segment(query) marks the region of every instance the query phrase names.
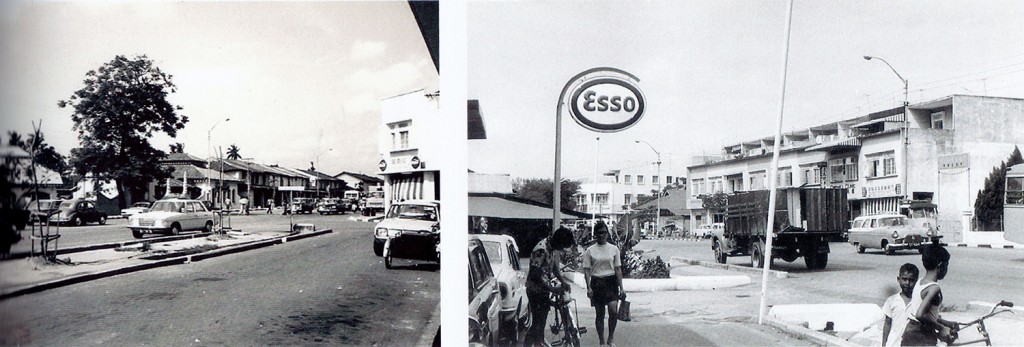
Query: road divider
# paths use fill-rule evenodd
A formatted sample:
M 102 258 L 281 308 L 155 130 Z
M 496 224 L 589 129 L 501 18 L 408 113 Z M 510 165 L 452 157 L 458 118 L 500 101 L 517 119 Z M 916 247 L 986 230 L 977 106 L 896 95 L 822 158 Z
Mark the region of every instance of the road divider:
M 764 269 L 730 264 L 723 264 L 698 260 L 694 260 L 676 256 L 670 257 L 670 263 L 680 264 L 698 265 L 713 268 L 747 273 L 756 274 L 761 274 Z M 783 279 L 788 278 L 788 272 L 775 270 L 769 270 L 769 274 L 777 278 Z

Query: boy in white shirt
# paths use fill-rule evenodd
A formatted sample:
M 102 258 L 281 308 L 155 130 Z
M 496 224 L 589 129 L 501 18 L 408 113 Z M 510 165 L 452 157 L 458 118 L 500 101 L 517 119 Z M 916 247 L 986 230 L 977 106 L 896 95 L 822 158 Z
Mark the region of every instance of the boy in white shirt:
M 907 307 L 912 298 L 912 294 L 919 277 L 919 269 L 913 264 L 907 263 L 901 266 L 897 280 L 901 290 L 899 293 L 894 294 L 887 299 L 883 306 L 883 311 L 885 319 L 882 331 L 882 346 L 900 346 L 902 341 L 902 336 L 908 320 Z M 888 337 L 892 337 L 891 341 Z

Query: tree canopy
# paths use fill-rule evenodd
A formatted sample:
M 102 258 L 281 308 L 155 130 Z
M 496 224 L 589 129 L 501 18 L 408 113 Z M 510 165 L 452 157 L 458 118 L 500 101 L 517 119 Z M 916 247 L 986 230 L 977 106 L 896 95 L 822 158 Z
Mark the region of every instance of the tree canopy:
M 235 144 L 231 144 L 227 150 L 227 158 L 233 160 L 239 160 L 241 157 L 240 152 L 240 148 L 238 147 Z
M 1001 225 L 1003 217 L 1004 196 L 1005 192 L 1006 176 L 1007 169 L 1012 166 L 1024 163 L 1024 157 L 1019 149 L 1016 145 L 1008 160 L 1002 162 L 1000 166 L 994 167 L 989 176 L 985 179 L 984 188 L 978 192 L 974 207 L 975 217 L 978 222 L 978 230 L 1001 230 Z
M 9 145 L 16 146 L 21 148 L 33 155 L 35 164 L 46 168 L 60 174 L 64 173 L 68 168 L 67 160 L 64 155 L 60 154 L 53 146 L 46 143 L 45 138 L 40 129 L 36 129 L 33 133 L 28 135 L 27 139 L 23 139 L 20 133 L 13 131 L 8 131 L 9 141 Z
M 60 100 L 57 105 L 62 108 L 71 107 L 74 111 L 71 117 L 81 145 L 71 150 L 71 164 L 77 174 L 84 176 L 90 173 L 102 181 L 116 180 L 121 208 L 126 206 L 125 189 L 142 189 L 151 181 L 169 177 L 169 172 L 159 165 L 159 160 L 165 156 L 165 152 L 155 149 L 148 140 L 161 131 L 173 139 L 188 121 L 188 117 L 177 113 L 183 108 L 171 104 L 167 99 L 169 93 L 177 92 L 170 74 L 165 73 L 144 55 L 129 59 L 120 55 L 95 70 L 87 72 L 83 88 L 73 93 L 69 100 Z
M 518 178 L 513 181 L 513 192 L 518 197 L 548 204 L 553 203 L 553 181 L 550 179 L 531 178 L 527 179 Z M 561 208 L 575 210 L 577 206 L 572 197 L 580 190 L 580 181 L 576 181 L 567 179 L 563 179 L 560 187 L 561 191 Z

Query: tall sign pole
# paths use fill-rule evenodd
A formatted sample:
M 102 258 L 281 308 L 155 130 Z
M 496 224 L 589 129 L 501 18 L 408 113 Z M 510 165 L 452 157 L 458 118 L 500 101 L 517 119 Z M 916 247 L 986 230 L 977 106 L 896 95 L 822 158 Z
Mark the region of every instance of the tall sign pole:
M 765 246 L 762 252 L 763 256 L 762 287 L 760 300 L 758 324 L 762 325 L 766 310 L 767 288 L 768 277 L 772 256 L 772 250 L 775 216 L 775 206 L 777 199 L 777 193 L 776 188 L 782 129 L 788 60 L 793 5 L 792 0 L 788 0 L 785 27 L 785 40 L 780 93 L 779 110 L 774 143 L 772 164 L 770 168 L 769 186 L 770 192 L 765 237 Z
M 552 234 L 561 224 L 561 121 L 563 108 L 568 108 L 574 120 L 586 129 L 597 132 L 616 132 L 624 130 L 636 124 L 643 116 L 646 102 L 637 85 L 639 78 L 625 71 L 609 67 L 599 67 L 586 70 L 576 75 L 567 82 L 561 91 L 556 108 L 555 131 L 555 156 L 552 198 Z

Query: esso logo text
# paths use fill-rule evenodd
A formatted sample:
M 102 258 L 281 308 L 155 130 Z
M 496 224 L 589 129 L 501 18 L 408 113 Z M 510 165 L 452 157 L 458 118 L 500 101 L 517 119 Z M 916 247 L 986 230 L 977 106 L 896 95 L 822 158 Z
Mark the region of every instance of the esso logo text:
M 573 117 L 579 124 L 591 130 L 601 132 L 614 132 L 623 130 L 635 124 L 644 115 L 645 101 L 643 95 L 635 85 L 628 81 L 622 79 L 609 77 L 600 77 L 581 83 L 572 94 L 570 100 L 571 105 L 570 110 Z

